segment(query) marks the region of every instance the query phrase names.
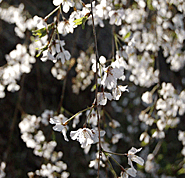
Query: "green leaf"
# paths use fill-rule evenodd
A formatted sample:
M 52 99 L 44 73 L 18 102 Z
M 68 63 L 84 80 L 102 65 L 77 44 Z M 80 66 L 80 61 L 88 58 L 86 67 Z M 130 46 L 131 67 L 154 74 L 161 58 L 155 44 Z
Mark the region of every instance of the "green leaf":
M 149 144 L 147 143 L 143 141 L 142 140 L 141 145 L 143 147 L 147 145 Z
M 91 89 L 91 93 L 92 92 L 96 90 L 96 84 L 94 84 Z
M 73 21 L 75 24 L 76 25 L 81 25 L 83 22 L 84 17 L 79 18 L 81 19 L 77 19 Z
M 85 27 L 85 23 L 87 20 L 90 14 L 91 13 L 87 13 L 85 16 L 80 18 L 73 21 L 75 24 L 76 25 L 82 25 L 82 29 L 86 28 Z
M 54 28 L 54 24 L 50 24 L 47 26 L 47 30 L 46 27 L 36 30 L 33 30 L 32 32 L 34 36 L 38 36 L 40 38 L 45 37 L 43 36 L 47 35 L 47 32 Z
M 178 172 L 178 175 L 185 174 L 185 168 L 181 168 Z
M 36 36 L 38 36 L 40 38 L 44 37 L 47 33 L 46 28 L 40 28 L 42 29 L 35 30 L 33 31 L 33 35 Z
M 131 32 L 128 32 L 123 38 L 124 40 L 130 37 L 131 36 Z
M 151 132 L 152 136 L 156 130 L 157 129 L 152 129 Z
M 40 49 L 40 52 L 35 56 L 38 57 L 42 54 L 42 52 L 48 49 L 48 45 L 45 45 L 44 47 Z
M 152 5 L 152 0 L 147 0 L 147 6 L 149 9 L 150 10 L 154 10 L 153 6 Z
M 85 24 L 82 24 L 82 28 L 84 31 L 85 27 Z

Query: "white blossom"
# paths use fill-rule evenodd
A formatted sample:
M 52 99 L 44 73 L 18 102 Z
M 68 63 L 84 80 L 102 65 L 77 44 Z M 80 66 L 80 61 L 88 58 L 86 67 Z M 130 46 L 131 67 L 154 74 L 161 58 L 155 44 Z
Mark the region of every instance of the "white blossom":
M 113 144 L 115 144 L 119 142 L 119 139 L 123 138 L 123 134 L 121 133 L 120 133 L 113 135 L 113 136 L 111 140 Z
M 97 126 L 98 121 L 98 117 L 97 112 L 93 109 L 91 110 L 87 110 L 86 112 L 86 116 L 89 117 L 88 122 L 89 123 L 93 125 L 93 126 Z M 100 113 L 99 116 L 100 118 Z
M 153 99 L 152 98 L 152 93 L 148 91 L 147 90 L 144 94 L 143 92 L 142 98 L 141 96 L 142 101 L 146 103 L 147 104 L 151 104 Z
M 62 132 L 63 135 L 65 140 L 68 141 L 69 141 L 66 134 L 67 132 L 67 128 L 68 130 L 67 126 L 63 126 L 62 124 L 68 119 L 62 114 L 61 114 L 57 116 L 55 116 L 52 118 L 50 118 L 50 124 L 55 124 L 55 126 L 53 128 L 54 131 Z
M 121 96 L 122 92 L 126 92 L 125 91 L 129 92 L 129 89 L 128 91 L 127 86 L 123 86 L 119 85 L 118 86 L 112 89 L 112 95 L 114 100 L 119 100 L 119 99 Z
M 146 142 L 144 143 L 149 143 L 150 139 L 150 137 L 147 132 L 143 132 L 140 136 L 139 140 L 142 141 Z
M 4 178 L 6 175 L 5 171 L 6 165 L 6 163 L 5 162 L 1 162 L 0 169 L 0 178 Z
M 72 140 L 76 140 L 80 142 L 82 148 L 84 148 L 88 146 L 89 145 L 97 143 L 99 141 L 98 134 L 99 134 L 97 129 L 81 128 L 76 131 L 71 131 L 70 134 Z M 100 131 L 100 135 L 101 137 L 105 135 L 105 131 Z
M 70 18 L 69 20 L 66 20 L 59 22 L 58 27 L 58 32 L 64 36 L 68 34 L 69 33 L 73 33 L 74 32 L 74 28 L 76 27 L 74 22 L 73 21 L 75 20 Z
M 165 138 L 165 135 L 164 131 L 158 131 L 156 130 L 152 135 L 153 139 L 154 138 L 160 139 Z
M 142 148 L 138 149 L 137 149 L 133 147 L 128 151 L 127 158 L 128 156 L 128 163 L 131 167 L 132 168 L 128 171 L 130 172 L 129 174 L 127 169 L 127 173 L 132 176 L 135 177 L 136 176 L 133 176 L 134 174 L 135 175 L 137 171 L 135 169 L 132 162 L 133 161 L 143 166 L 144 162 L 144 160 L 140 157 L 134 154 L 136 153 L 140 151 L 141 151 Z M 133 175 L 132 175 L 131 174 L 133 173 Z
M 73 0 L 53 0 L 53 4 L 56 6 L 60 5 L 61 3 L 63 7 L 63 10 L 66 14 L 69 10 L 71 6 L 72 8 L 74 4 Z
M 107 99 L 112 100 L 112 98 L 113 98 L 111 94 L 106 92 L 98 92 L 97 97 L 97 105 L 106 105 L 107 101 Z
M 109 12 L 110 20 L 109 22 L 112 26 L 114 24 L 118 26 L 121 25 L 123 18 L 124 20 L 125 15 L 124 14 L 124 10 L 123 9 L 119 9 L 117 10 L 112 10 Z
M 112 68 L 112 66 L 110 66 L 104 69 L 104 75 L 102 80 L 101 83 L 104 87 L 107 87 L 109 89 L 115 88 L 117 85 L 117 79 L 121 78 L 123 75 L 123 69 L 121 68 Z

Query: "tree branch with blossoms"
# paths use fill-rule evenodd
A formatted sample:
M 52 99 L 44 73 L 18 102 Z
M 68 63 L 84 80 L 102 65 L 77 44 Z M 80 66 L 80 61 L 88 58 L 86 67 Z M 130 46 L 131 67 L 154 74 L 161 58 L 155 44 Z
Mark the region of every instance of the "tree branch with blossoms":
M 185 134 L 183 121 L 185 110 L 185 94 L 184 90 L 185 80 L 184 68 L 185 64 L 184 36 L 185 32 L 184 22 L 185 18 L 185 2 L 169 0 L 163 1 L 125 0 L 119 1 L 101 0 L 86 2 L 79 0 L 54 0 L 40 5 L 38 1 L 35 6 L 28 6 L 34 1 L 18 5 L 14 2 L 9 3 L 2 0 L 0 10 L 1 29 L 0 34 L 1 54 L 0 79 L 0 91 L 1 105 L 0 110 L 2 121 L 0 125 L 2 131 L 0 144 L 2 151 L 0 161 L 0 177 L 5 177 L 5 171 L 8 176 L 21 177 L 28 170 L 28 177 L 93 177 L 119 177 L 123 178 L 134 177 L 175 177 L 182 176 L 185 172 Z M 38 13 L 42 15 L 49 12 L 44 18 L 30 15 L 35 13 L 31 8 L 39 9 Z M 9 141 L 5 137 L 10 133 Z M 19 130 L 15 129 L 17 123 Z M 8 118 L 13 118 L 13 123 Z M 25 152 L 29 149 L 33 152 Z M 22 139 L 17 139 L 17 135 Z M 23 165 L 21 160 L 25 160 Z

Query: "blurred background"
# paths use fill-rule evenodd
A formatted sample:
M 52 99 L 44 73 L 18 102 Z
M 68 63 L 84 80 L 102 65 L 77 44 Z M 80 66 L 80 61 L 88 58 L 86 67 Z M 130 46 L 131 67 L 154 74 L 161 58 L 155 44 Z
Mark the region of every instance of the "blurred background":
M 176 113 L 172 116 L 165 116 L 165 119 L 172 118 L 175 120 L 178 117 L 177 123 L 173 125 L 167 124 L 163 131 L 166 137 L 157 137 L 153 136 L 155 131 L 161 131 L 156 124 L 160 117 L 157 112 L 156 104 L 158 99 L 164 95 L 160 93 L 163 82 L 170 83 L 174 88 L 170 97 L 180 96 L 185 104 L 184 94 L 179 94 L 184 90 L 185 82 L 185 72 L 184 68 L 185 60 L 185 2 L 179 0 L 175 2 L 168 0 L 161 2 L 156 0 L 152 1 L 137 0 L 119 1 L 114 2 L 115 9 L 122 8 L 125 10 L 125 19 L 120 26 L 114 25 L 110 25 L 109 20 L 104 20 L 104 28 L 97 25 L 96 30 L 98 42 L 98 48 L 99 56 L 104 56 L 107 60 L 116 57 L 116 46 L 114 40 L 114 34 L 119 34 L 126 39 L 118 44 L 119 49 L 129 46 L 129 42 L 134 36 L 136 43 L 134 53 L 138 60 L 137 60 L 139 67 L 147 70 L 138 72 L 131 60 L 134 55 L 128 55 L 127 59 L 125 58 L 128 67 L 124 72 L 126 79 L 120 82 L 121 85 L 128 85 L 129 92 L 124 92 L 119 102 L 115 101 L 109 102 L 104 108 L 106 114 L 104 119 L 101 124 L 107 131 L 107 136 L 106 141 L 109 145 L 110 150 L 120 153 L 125 153 L 133 146 L 137 148 L 143 147 L 143 149 L 139 154 L 144 160 L 151 164 L 151 168 L 146 168 L 146 166 L 137 166 L 138 173 L 136 177 L 184 177 L 185 170 L 184 155 L 182 152 L 185 136 L 179 139 L 179 131 L 184 130 L 185 126 L 185 117 L 183 112 L 179 114 L 179 105 Z M 32 41 L 32 32 L 27 28 L 24 32 L 24 38 L 17 35 L 14 28 L 18 26 L 9 13 L 15 11 L 20 12 L 25 22 L 36 15 L 43 18 L 47 15 L 55 8 L 52 1 L 38 0 L 2 0 L 0 6 L 0 81 L 4 87 L 4 92 L 5 96 L 0 98 L 0 162 L 5 162 L 6 166 L 4 170 L 7 178 L 16 177 L 21 178 L 28 177 L 28 172 L 34 172 L 41 169 L 41 165 L 50 162 L 46 158 L 34 155 L 32 148 L 28 148 L 22 138 L 22 134 L 18 125 L 27 115 L 50 119 L 41 115 L 47 110 L 53 111 L 54 115 L 58 115 L 63 108 L 65 108 L 64 114 L 67 118 L 91 105 L 94 99 L 94 94 L 91 90 L 94 84 L 94 76 L 89 85 L 75 93 L 73 84 L 80 82 L 76 77 L 79 72 L 77 66 L 80 60 L 76 60 L 81 57 L 83 66 L 92 65 L 91 60 L 95 47 L 93 33 L 91 25 L 86 24 L 84 30 L 80 26 L 76 28 L 73 34 L 69 34 L 65 36 L 61 36 L 61 40 L 65 40 L 65 49 L 71 53 L 71 57 L 74 61 L 70 60 L 65 66 L 68 71 L 67 75 L 59 79 L 52 73 L 52 69 L 58 70 L 55 64 L 51 61 L 42 62 L 39 57 L 35 57 L 35 62 L 31 64 L 30 72 L 22 73 L 16 81 L 20 89 L 13 92 L 9 90 L 7 85 L 3 85 L 3 74 L 8 64 L 6 55 L 15 49 L 17 44 L 23 44 L 28 48 Z M 63 155 L 61 160 L 68 165 L 66 171 L 70 173 L 70 177 L 74 178 L 87 177 L 96 177 L 97 170 L 88 167 L 90 161 L 95 159 L 96 145 L 93 145 L 89 154 L 85 154 L 79 143 L 71 140 L 68 142 L 64 141 L 62 133 L 53 132 L 51 124 L 44 125 L 42 121 L 38 128 L 43 132 L 46 141 L 56 141 L 58 145 L 54 148 L 56 152 L 62 151 Z M 153 104 L 147 104 L 141 98 L 144 92 L 153 90 Z M 147 125 L 140 113 L 145 110 L 154 119 L 153 124 Z M 100 177 L 114 177 L 106 166 L 100 170 Z M 127 167 L 127 158 L 122 156 L 114 156 L 123 167 Z M 109 127 L 110 118 L 112 118 L 120 123 L 120 128 Z M 80 118 L 80 122 L 76 129 L 82 127 L 86 117 L 84 112 Z M 122 133 L 116 144 L 111 141 L 112 137 L 118 133 Z M 114 168 L 119 177 L 121 171 L 120 167 L 111 161 Z M 130 13 L 142 17 L 136 21 L 130 17 L 128 9 L 130 9 Z M 140 138 L 141 133 L 147 133 L 149 136 L 149 141 Z M 65 14 L 67 19 L 74 8 L 71 8 L 69 12 Z M 154 157 L 150 160 L 147 156 L 152 153 Z M 54 15 L 48 19 L 48 23 L 52 22 Z M 149 69 L 152 66 L 153 72 L 151 75 Z M 139 79 L 144 75 L 143 80 L 143 84 Z M 55 177 L 60 177 L 59 173 L 52 176 Z M 87 75 L 91 68 L 86 68 Z M 128 30 L 125 34 L 119 31 Z M 151 77 L 156 75 L 157 81 Z M 31 177 L 41 177 L 43 176 L 35 175 Z M 147 62 L 144 60 L 148 61 L 148 66 L 144 66 Z M 9 7 L 15 7 L 13 8 L 8 11 Z M 154 74 L 157 69 L 158 75 Z M 59 68 L 63 68 L 60 63 Z M 70 130 L 74 130 L 70 125 Z M 3 172 L 1 164 L 1 174 Z M 90 1 L 84 1 L 85 4 Z M 165 92 L 169 92 L 170 88 Z M 69 139 L 69 133 L 67 135 Z

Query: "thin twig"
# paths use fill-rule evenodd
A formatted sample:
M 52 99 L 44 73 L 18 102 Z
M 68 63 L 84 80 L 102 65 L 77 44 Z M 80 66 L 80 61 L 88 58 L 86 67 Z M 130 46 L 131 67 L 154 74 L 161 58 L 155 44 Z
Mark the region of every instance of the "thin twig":
M 59 9 L 60 9 L 60 6 L 59 6 L 56 8 L 43 19 L 46 21 L 47 21 L 47 19 Z
M 57 113 L 57 115 L 59 115 L 61 110 L 61 108 L 63 104 L 64 95 L 66 86 L 67 78 L 68 77 L 65 77 L 63 83 L 62 92 L 60 102 L 58 106 Z M 66 74 L 66 76 L 67 76 L 67 75 Z
M 93 32 L 95 44 L 95 48 L 96 60 L 96 71 L 95 76 L 96 90 L 95 92 L 96 104 L 98 121 L 98 127 L 99 143 L 99 152 L 98 167 L 98 172 L 97 177 L 99 178 L 100 166 L 101 149 L 101 145 L 100 132 L 100 119 L 98 111 L 97 97 L 98 91 L 98 61 L 99 57 L 98 53 L 97 42 L 96 32 L 94 23 L 93 8 L 92 0 L 91 1 L 91 10 L 92 20 Z
M 16 104 L 15 111 L 14 109 L 14 114 L 12 120 L 11 127 L 10 125 L 9 139 L 7 144 L 7 148 L 5 153 L 4 156 L 4 161 L 7 162 L 9 161 L 11 149 L 11 143 L 14 135 L 15 125 L 16 127 L 16 122 L 18 117 L 18 113 L 21 112 L 21 114 L 24 114 L 25 113 L 20 105 L 22 93 L 23 91 L 23 87 L 25 78 L 25 74 L 23 74 L 21 79 L 20 86 L 20 90 L 18 94 L 18 98 Z

